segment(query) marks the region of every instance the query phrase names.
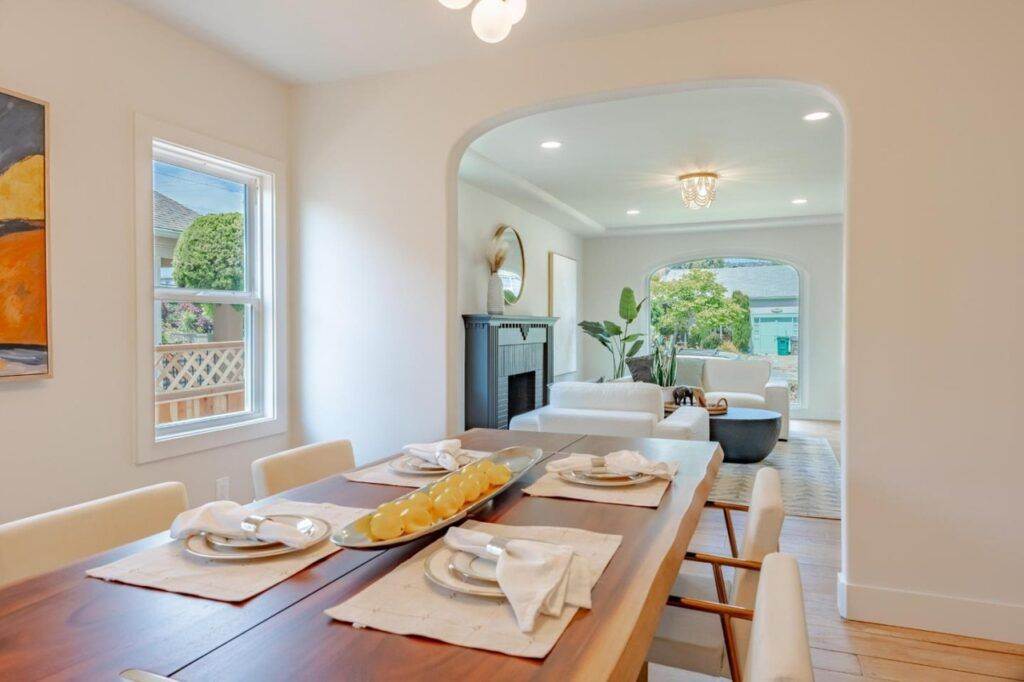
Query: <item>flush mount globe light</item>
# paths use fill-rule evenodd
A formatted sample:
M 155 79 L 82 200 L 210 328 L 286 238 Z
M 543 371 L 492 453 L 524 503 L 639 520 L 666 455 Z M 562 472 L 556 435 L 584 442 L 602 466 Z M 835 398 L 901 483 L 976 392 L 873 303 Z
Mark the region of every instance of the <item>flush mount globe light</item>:
M 693 210 L 709 207 L 715 199 L 719 174 L 712 172 L 695 172 L 681 175 L 677 177 L 682 185 L 682 197 L 684 205 Z
M 527 7 L 527 0 L 478 0 L 473 8 L 471 16 L 471 25 L 474 32 L 482 41 L 489 43 L 498 43 L 505 39 L 510 33 L 512 26 L 520 22 L 525 15 Z M 443 5 L 451 9 L 462 9 L 472 4 L 475 0 L 438 0 Z

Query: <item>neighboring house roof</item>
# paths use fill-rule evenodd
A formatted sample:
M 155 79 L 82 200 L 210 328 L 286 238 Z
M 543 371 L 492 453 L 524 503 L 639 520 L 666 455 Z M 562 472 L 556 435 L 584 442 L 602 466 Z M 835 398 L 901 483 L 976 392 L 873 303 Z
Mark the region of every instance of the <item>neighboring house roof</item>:
M 731 292 L 738 289 L 752 299 L 777 298 L 797 298 L 799 294 L 799 276 L 793 267 L 786 265 L 770 265 L 711 269 L 715 274 L 717 280 Z M 666 275 L 666 279 L 676 279 L 683 276 L 688 271 L 681 269 L 671 271 Z
M 185 230 L 200 214 L 159 192 L 153 191 L 153 220 L 155 229 L 181 232 Z

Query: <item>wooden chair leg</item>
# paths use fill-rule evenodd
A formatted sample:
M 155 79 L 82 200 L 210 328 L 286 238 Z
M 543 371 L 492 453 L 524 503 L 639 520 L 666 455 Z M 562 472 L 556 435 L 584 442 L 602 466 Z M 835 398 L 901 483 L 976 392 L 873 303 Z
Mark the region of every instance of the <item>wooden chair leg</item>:
M 738 549 L 733 525 L 730 510 L 727 508 L 722 508 L 730 547 L 730 550 L 733 557 L 738 557 Z
M 648 682 L 649 665 L 648 661 L 644 661 L 638 674 L 635 682 Z
M 726 614 L 720 616 L 731 678 L 735 682 L 742 682 L 742 674 L 739 665 L 734 634 L 732 627 L 732 617 Z

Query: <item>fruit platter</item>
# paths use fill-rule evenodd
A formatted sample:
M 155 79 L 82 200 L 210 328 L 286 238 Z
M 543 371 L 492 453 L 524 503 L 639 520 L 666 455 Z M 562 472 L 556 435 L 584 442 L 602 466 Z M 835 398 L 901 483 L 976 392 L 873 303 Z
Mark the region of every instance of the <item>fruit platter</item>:
M 376 549 L 403 544 L 445 528 L 466 518 L 514 484 L 522 475 L 543 458 L 542 449 L 518 446 L 500 450 L 416 490 L 384 504 L 334 533 L 330 539 L 339 546 L 352 549 Z

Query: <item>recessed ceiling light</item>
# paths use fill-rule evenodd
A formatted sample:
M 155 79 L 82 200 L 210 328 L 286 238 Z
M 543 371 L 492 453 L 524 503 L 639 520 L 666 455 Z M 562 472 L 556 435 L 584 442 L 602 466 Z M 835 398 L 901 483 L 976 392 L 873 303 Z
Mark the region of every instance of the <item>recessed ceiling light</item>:
M 545 149 L 557 149 L 563 146 L 560 141 L 551 140 L 549 141 L 542 142 L 540 146 Z
M 640 210 L 638 209 L 630 209 L 626 211 L 627 215 L 635 216 L 640 214 Z
M 823 120 L 829 118 L 831 115 L 831 113 L 826 111 L 818 111 L 816 112 L 808 113 L 802 118 L 806 121 L 811 121 L 811 122 Z
M 805 198 L 796 198 L 792 199 L 791 203 L 795 205 L 800 205 L 807 204 L 808 200 Z

